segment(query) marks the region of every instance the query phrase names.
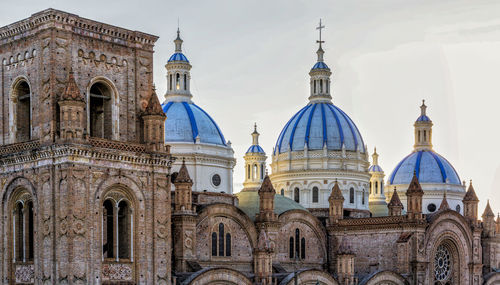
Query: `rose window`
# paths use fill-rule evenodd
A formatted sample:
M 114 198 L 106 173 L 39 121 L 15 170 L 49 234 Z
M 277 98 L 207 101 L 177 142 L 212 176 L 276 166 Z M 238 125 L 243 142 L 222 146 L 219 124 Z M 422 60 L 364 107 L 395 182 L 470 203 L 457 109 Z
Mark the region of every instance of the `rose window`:
M 435 256 L 435 277 L 436 281 L 446 281 L 450 279 L 451 274 L 451 270 L 452 264 L 451 255 L 449 251 L 445 246 L 441 245 L 440 245 L 437 249 Z

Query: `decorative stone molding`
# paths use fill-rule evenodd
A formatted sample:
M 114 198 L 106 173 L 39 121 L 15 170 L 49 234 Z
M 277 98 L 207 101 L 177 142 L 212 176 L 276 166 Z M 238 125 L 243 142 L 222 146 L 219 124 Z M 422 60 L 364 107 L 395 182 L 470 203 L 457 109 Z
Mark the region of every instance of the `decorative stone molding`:
M 126 264 L 115 263 L 111 264 L 103 264 L 102 267 L 102 280 L 105 281 L 132 281 L 133 279 L 133 265 L 131 264 Z

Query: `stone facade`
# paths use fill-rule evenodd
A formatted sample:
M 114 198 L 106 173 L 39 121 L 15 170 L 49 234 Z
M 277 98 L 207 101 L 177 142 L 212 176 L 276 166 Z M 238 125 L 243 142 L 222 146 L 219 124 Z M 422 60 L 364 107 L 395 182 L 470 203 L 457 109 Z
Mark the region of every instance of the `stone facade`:
M 0 130 L 2 144 L 0 148 L 1 224 L 0 278 L 2 284 L 170 284 L 171 221 L 169 176 L 172 159 L 168 148 L 162 144 L 164 113 L 154 114 L 156 97 L 152 90 L 153 45 L 157 37 L 112 26 L 81 18 L 75 15 L 50 9 L 33 15 L 29 18 L 0 29 L 1 91 L 1 106 L 2 126 Z M 97 132 L 99 119 L 106 119 L 106 127 Z M 153 140 L 142 128 L 156 132 Z M 98 119 L 100 107 L 104 116 Z

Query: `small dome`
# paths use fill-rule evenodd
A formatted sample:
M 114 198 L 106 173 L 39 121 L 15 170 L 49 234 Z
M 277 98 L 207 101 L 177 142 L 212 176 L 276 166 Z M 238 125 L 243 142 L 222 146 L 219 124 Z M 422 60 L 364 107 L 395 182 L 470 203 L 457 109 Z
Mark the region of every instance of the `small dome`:
M 416 174 L 418 179 L 421 184 L 428 183 L 437 183 L 461 185 L 460 178 L 452 165 L 442 156 L 431 150 L 422 150 L 418 151 L 415 151 L 406 157 L 398 164 L 389 177 L 389 181 L 391 185 L 406 184 L 410 184 L 414 171 Z
M 328 69 L 329 71 L 329 67 L 323 62 L 317 62 L 312 68 L 312 70 L 317 69 Z
M 255 220 L 255 216 L 259 211 L 259 205 L 260 201 L 258 191 L 242 191 L 234 195 L 238 197 L 239 202 L 238 206 L 251 220 Z M 278 194 L 275 194 L 274 201 L 274 213 L 279 215 L 289 210 L 299 209 L 307 211 L 304 207 L 294 201 L 293 200 Z
M 222 133 L 213 119 L 202 109 L 194 103 L 184 102 L 171 102 L 173 101 L 162 104 L 163 112 L 167 115 L 167 119 L 165 121 L 165 142 L 186 142 L 195 143 L 198 136 L 201 143 L 207 143 L 219 145 L 226 145 L 226 142 Z
M 431 121 L 429 117 L 426 115 L 422 115 L 418 117 L 416 121 L 419 122 L 429 122 Z
M 246 152 L 246 154 L 251 153 L 260 153 L 265 154 L 265 153 L 261 146 L 259 145 L 253 145 L 249 147 L 249 148 Z
M 383 172 L 382 168 L 378 165 L 371 165 L 368 170 L 370 172 Z
M 360 152 L 365 152 L 364 143 L 358 129 L 351 119 L 342 110 L 331 103 L 320 102 L 322 103 L 310 103 L 303 108 L 290 119 L 281 132 L 275 147 L 275 154 L 287 152 L 291 148 L 292 151 L 302 151 L 306 145 L 309 150 L 318 150 L 323 149 L 325 143 L 328 150 L 342 150 L 342 145 L 344 145 L 346 150 L 351 151 L 355 151 L 359 148 Z
M 183 61 L 189 63 L 189 61 L 186 56 L 183 53 L 179 52 L 175 52 L 168 60 L 168 62 L 179 61 Z

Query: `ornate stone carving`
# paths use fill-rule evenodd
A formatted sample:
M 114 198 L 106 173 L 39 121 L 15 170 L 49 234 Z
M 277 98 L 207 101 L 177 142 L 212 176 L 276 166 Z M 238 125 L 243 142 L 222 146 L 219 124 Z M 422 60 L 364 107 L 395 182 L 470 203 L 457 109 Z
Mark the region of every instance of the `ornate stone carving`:
M 75 219 L 74 223 L 73 221 L 73 230 L 76 235 L 81 235 L 82 237 L 85 233 L 85 226 L 84 221 L 78 219 Z
M 132 265 L 130 264 L 103 264 L 102 271 L 102 277 L 103 281 L 132 281 L 132 272 L 133 274 Z
M 16 283 L 34 283 L 34 278 L 35 274 L 34 269 L 34 265 L 16 265 L 15 272 L 15 277 Z

